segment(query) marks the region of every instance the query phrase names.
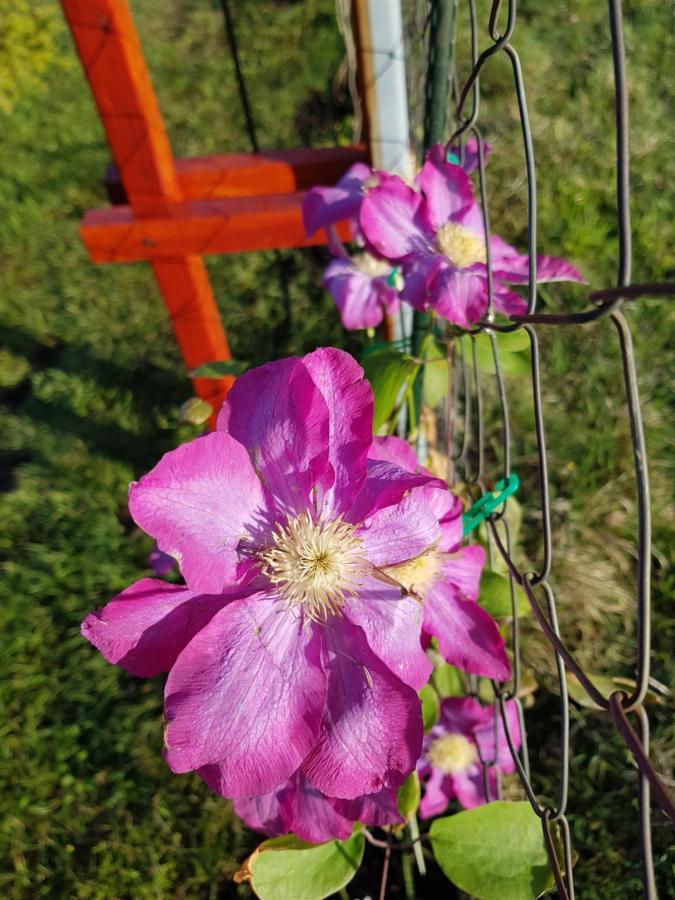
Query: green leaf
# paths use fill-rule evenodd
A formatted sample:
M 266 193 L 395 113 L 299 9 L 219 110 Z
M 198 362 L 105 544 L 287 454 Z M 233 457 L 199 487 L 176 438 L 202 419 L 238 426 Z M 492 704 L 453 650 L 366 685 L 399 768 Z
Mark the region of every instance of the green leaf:
M 402 390 L 410 386 L 420 367 L 409 355 L 394 349 L 386 348 L 369 354 L 362 361 L 366 377 L 370 383 L 373 390 L 375 403 L 373 428 L 376 433 L 386 422 L 392 413 L 400 397 Z
M 531 374 L 529 349 L 524 349 L 517 352 L 513 352 L 503 346 L 504 335 L 498 335 L 497 340 L 497 345 L 499 352 L 500 369 L 503 374 L 509 376 L 522 376 Z M 495 374 L 494 360 L 490 338 L 484 332 L 475 336 L 476 358 L 476 364 L 479 371 L 489 374 Z M 470 338 L 462 338 L 464 355 L 469 365 L 473 367 L 473 358 Z
M 420 696 L 422 707 L 422 713 L 424 729 L 425 733 L 429 731 L 437 722 L 440 710 L 440 703 L 438 694 L 430 684 L 425 684 L 420 691 Z
M 321 900 L 341 890 L 356 874 L 363 856 L 365 841 L 363 835 L 357 831 L 346 841 L 332 841 L 317 845 L 303 841 L 291 834 L 262 842 L 234 877 L 237 882 L 248 881 L 256 895 L 263 900 Z
M 511 593 L 509 578 L 485 568 L 481 577 L 478 602 L 482 608 L 494 617 L 501 617 L 512 616 Z M 516 611 L 518 617 L 525 615 L 530 611 L 530 606 L 527 598 L 523 590 L 519 585 L 515 584 Z
M 178 414 L 179 422 L 188 423 L 194 425 L 200 425 L 205 423 L 213 413 L 213 408 L 210 403 L 194 396 L 181 405 Z
M 417 812 L 421 798 L 421 790 L 419 778 L 414 770 L 398 790 L 397 795 L 397 805 L 402 817 L 407 820 Z
M 447 817 L 435 820 L 430 827 L 432 850 L 443 872 L 457 887 L 480 900 L 531 900 L 553 887 L 553 878 L 547 855 L 540 821 L 528 802 L 509 802 L 497 801 Z
M 444 351 L 438 344 L 432 335 L 427 335 L 420 348 L 420 355 L 424 362 L 422 375 L 423 379 L 422 398 L 424 403 L 433 408 L 437 406 L 448 393 L 449 385 L 449 377 L 447 357 Z
M 216 379 L 231 375 L 236 376 L 240 375 L 249 368 L 248 363 L 237 360 L 227 360 L 225 361 L 217 361 L 204 364 L 196 368 L 189 373 L 190 377 L 195 378 L 199 378 Z
M 623 690 L 630 695 L 636 687 L 636 680 L 617 676 L 605 676 L 587 673 L 587 677 L 598 691 L 607 699 L 618 690 Z M 589 696 L 584 688 L 572 672 L 565 672 L 569 697 L 582 707 L 596 710 L 601 709 Z M 666 687 L 650 678 L 650 688 L 646 694 L 644 703 L 663 704 L 663 702 L 655 685 L 659 685 L 664 696 L 668 696 L 670 692 Z
M 465 686 L 461 674 L 457 668 L 447 663 L 443 663 L 435 668 L 431 677 L 431 681 L 438 694 L 441 698 L 445 698 L 453 696 L 463 696 L 465 693 Z

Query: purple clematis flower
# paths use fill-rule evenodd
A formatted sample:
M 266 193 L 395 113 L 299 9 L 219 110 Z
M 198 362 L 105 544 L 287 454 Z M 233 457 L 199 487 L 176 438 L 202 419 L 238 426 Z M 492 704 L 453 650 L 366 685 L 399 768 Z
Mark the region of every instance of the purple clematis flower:
M 399 786 L 416 764 L 423 738 L 418 692 L 432 670 L 421 643 L 421 605 L 382 574 L 382 570 L 414 560 L 442 539 L 437 517 L 424 494 L 411 489 L 435 482 L 427 474 L 407 472 L 392 463 L 367 458 L 372 442 L 373 395 L 361 369 L 347 353 L 323 348 L 304 357 L 280 360 L 246 372 L 233 386 L 218 420 L 218 430 L 171 451 L 130 490 L 130 510 L 135 522 L 156 540 L 159 549 L 177 559 L 185 586 L 144 578 L 84 621 L 82 633 L 110 661 L 141 677 L 169 671 L 165 694 L 167 762 L 176 773 L 197 770 L 215 791 L 232 798 L 264 795 L 284 784 L 298 770 L 322 793 L 345 800 Z
M 399 297 L 396 284 L 401 279 L 390 264 L 367 253 L 361 253 L 350 258 L 336 258 L 329 264 L 324 274 L 323 284 L 334 299 L 339 311 L 342 323 L 346 329 L 361 329 L 375 327 L 381 323 L 385 314 L 395 314 L 399 308 Z
M 487 789 L 490 796 L 486 798 L 481 758 L 487 762 L 495 760 L 503 774 L 514 772 L 516 767 L 510 752 L 501 718 L 498 713 L 496 748 L 495 743 L 495 712 L 493 707 L 484 707 L 476 699 L 469 697 L 451 697 L 442 701 L 439 721 L 425 737 L 422 757 L 417 767 L 424 790 L 420 806 L 421 818 L 429 818 L 444 812 L 450 799 L 456 797 L 463 807 L 469 809 L 497 799 L 497 776 L 493 767 L 487 768 Z M 505 707 L 510 736 L 516 749 L 520 748 L 521 738 L 518 714 L 515 701 L 506 701 Z
M 464 147 L 464 161 L 460 162 L 462 155 L 462 149 L 459 145 L 451 146 L 450 153 L 454 158 L 450 160 L 446 153 L 446 159 L 454 164 L 461 165 L 465 172 L 470 173 L 474 171 L 478 168 L 479 159 L 478 148 L 478 141 L 473 135 L 466 140 Z M 483 145 L 484 159 L 486 163 L 492 151 L 491 145 L 484 140 Z
M 423 633 L 428 639 L 435 636 L 440 651 L 446 661 L 469 673 L 506 681 L 511 677 L 511 667 L 506 653 L 504 641 L 494 620 L 477 602 L 480 578 L 485 561 L 485 550 L 478 544 L 462 545 L 462 502 L 438 481 L 437 483 L 415 489 L 414 493 L 422 495 L 437 517 L 441 531 L 439 541 L 425 553 L 402 565 L 387 568 L 386 572 L 422 602 L 424 612 Z M 410 446 L 398 437 L 375 437 L 369 453 L 370 458 L 385 460 L 411 472 L 419 471 L 415 454 Z
M 176 565 L 176 560 L 167 554 L 158 549 L 156 545 L 148 556 L 148 565 L 158 577 L 168 574 Z
M 303 217 L 306 234 L 310 237 L 321 228 L 328 228 L 346 220 L 351 222 L 354 235 L 358 235 L 358 215 L 368 182 L 377 183 L 377 177 L 371 168 L 364 163 L 354 163 L 334 186 L 315 186 L 308 191 L 303 202 Z
M 444 148 L 439 144 L 431 150 L 418 177 L 416 190 L 395 176 L 389 176 L 367 191 L 360 208 L 359 224 L 368 248 L 374 253 L 402 266 L 405 285 L 400 296 L 419 310 L 433 309 L 442 317 L 464 328 L 479 320 L 487 308 L 488 297 L 485 237 L 481 210 L 474 198 L 470 181 L 464 168 L 446 161 Z M 520 254 L 500 238 L 493 235 L 490 242 L 494 305 L 497 310 L 507 315 L 525 313 L 526 305 L 522 297 L 509 288 L 507 284 L 525 284 L 528 280 L 528 256 Z M 537 257 L 537 279 L 541 282 L 562 280 L 583 281 L 582 276 L 570 263 L 554 257 Z
M 237 814 L 248 826 L 270 836 L 293 833 L 302 839 L 314 843 L 320 843 L 334 839 L 345 840 L 351 836 L 354 821 L 359 821 L 369 825 L 379 826 L 403 823 L 402 818 L 397 808 L 395 791 L 383 789 L 376 794 L 362 796 L 349 800 L 328 797 L 320 792 L 300 773 L 296 773 L 287 783 L 266 795 L 235 800 L 234 807 Z

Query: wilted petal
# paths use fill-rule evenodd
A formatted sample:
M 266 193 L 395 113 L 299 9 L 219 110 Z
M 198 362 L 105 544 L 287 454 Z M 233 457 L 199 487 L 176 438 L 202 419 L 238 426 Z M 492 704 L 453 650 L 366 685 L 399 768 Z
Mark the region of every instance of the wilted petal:
M 328 461 L 329 451 L 329 412 L 324 399 L 301 359 L 292 357 L 268 363 L 245 373 L 237 379 L 226 400 L 218 419 L 218 430 L 228 432 L 248 449 L 256 470 L 279 504 L 287 512 L 302 512 L 307 508 L 312 488 L 319 484 L 327 488 L 333 483 L 333 473 Z
M 367 471 L 367 456 L 372 440 L 373 406 L 373 393 L 361 367 L 348 353 L 332 348 L 320 348 L 302 359 L 313 381 L 323 397 L 329 412 L 329 460 L 335 475 L 334 483 L 324 493 L 322 511 L 339 515 L 349 508 L 365 482 Z
M 335 186 L 329 187 L 318 186 L 311 189 L 303 200 L 303 216 L 306 234 L 311 237 L 318 229 L 349 219 L 356 219 L 363 199 L 363 183 L 373 175 L 372 171 L 365 163 L 355 163 L 339 181 Z
M 439 143 L 429 151 L 424 164 L 417 178 L 418 184 L 425 197 L 430 219 L 434 228 L 438 229 L 464 208 L 474 203 L 471 184 L 466 172 L 461 166 L 447 162 L 445 147 Z
M 303 627 L 302 618 L 293 616 L 276 597 L 259 594 L 232 602 L 215 616 L 179 655 L 166 685 L 166 758 L 174 772 L 198 770 L 213 789 L 227 797 L 244 797 L 266 793 L 285 782 L 315 744 L 325 700 L 326 682 L 320 660 L 320 636 L 313 627 Z
M 371 649 L 403 682 L 418 690 L 426 683 L 431 673 L 432 666 L 421 645 L 422 609 L 417 601 L 401 592 L 400 587 L 381 582 L 371 577 L 364 580 L 358 590 L 358 595 L 345 606 L 345 614 L 352 622 L 363 629 Z
M 424 606 L 424 631 L 437 638 L 440 652 L 447 661 L 467 672 L 499 680 L 506 680 L 510 677 L 511 669 L 505 650 L 504 642 L 493 619 L 474 601 L 461 599 L 455 587 L 438 580 L 426 591 Z
M 164 455 L 154 469 L 130 487 L 129 508 L 136 523 L 156 540 L 160 549 L 178 560 L 181 571 L 189 587 L 197 593 L 217 593 L 236 581 L 240 575 L 238 546 L 254 526 L 266 513 L 266 503 L 262 487 L 244 447 L 227 434 L 213 433 L 198 438 Z
M 361 229 L 369 245 L 380 255 L 391 260 L 401 260 L 414 253 L 424 252 L 433 236 L 433 230 L 427 219 L 423 197 L 396 176 L 389 176 L 382 179 L 379 185 L 368 191 L 362 203 L 359 219 Z
M 317 744 L 303 763 L 302 770 L 317 788 L 330 796 L 349 799 L 364 794 L 375 793 L 384 787 L 397 788 L 415 766 L 422 744 L 422 724 L 419 698 L 416 692 L 399 680 L 369 648 L 362 630 L 343 619 L 326 630 L 328 649 L 326 663 L 328 687 L 325 711 Z
M 103 607 L 87 616 L 81 626 L 82 635 L 99 650 L 106 660 L 120 666 L 132 674 L 141 677 L 150 677 L 169 670 L 184 647 L 211 619 L 227 600 L 224 596 L 203 596 L 195 594 L 185 587 L 154 579 L 147 578 L 136 582 Z
M 356 532 L 362 541 L 368 561 L 379 568 L 385 566 L 394 566 L 414 559 L 437 542 L 441 535 L 438 522 L 419 491 L 412 491 L 397 505 L 378 510 L 361 524 Z

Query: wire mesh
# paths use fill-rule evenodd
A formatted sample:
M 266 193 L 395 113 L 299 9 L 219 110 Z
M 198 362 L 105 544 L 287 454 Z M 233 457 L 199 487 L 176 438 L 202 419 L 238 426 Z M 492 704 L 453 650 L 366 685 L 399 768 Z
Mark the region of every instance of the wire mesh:
M 498 711 L 525 794 L 540 821 L 559 896 L 565 900 L 575 898 L 570 829 L 567 814 L 570 767 L 570 714 L 566 674 L 571 671 L 592 701 L 607 714 L 638 766 L 637 789 L 644 894 L 649 899 L 657 897 L 651 848 L 651 799 L 673 820 L 675 815 L 672 803 L 649 759 L 649 721 L 643 705 L 650 677 L 650 586 L 651 522 L 647 460 L 631 330 L 621 308 L 626 299 L 675 294 L 675 284 L 631 285 L 631 238 L 627 85 L 621 0 L 608 0 L 614 79 L 616 133 L 616 211 L 618 239 L 617 286 L 589 293 L 590 309 L 574 313 L 537 312 L 537 224 L 536 169 L 524 82 L 519 57 L 511 42 L 517 31 L 516 1 L 493 0 L 486 28 L 489 45 L 479 53 L 479 41 L 484 37 L 477 20 L 475 0 L 468 0 L 471 40 L 471 71 L 463 85 L 454 84 L 454 120 L 457 125 L 448 146 L 472 133 L 478 141 L 480 199 L 485 225 L 489 300 L 486 315 L 471 333 L 471 360 L 461 351 L 447 356 L 454 369 L 453 392 L 449 400 L 449 421 L 457 417 L 457 407 L 463 407 L 463 430 L 460 447 L 448 428 L 448 457 L 473 497 L 478 498 L 487 492 L 484 391 L 476 355 L 476 335 L 483 333 L 490 339 L 502 429 L 500 468 L 507 479 L 511 469 L 511 431 L 508 398 L 499 358 L 497 333 L 524 329 L 530 340 L 531 384 L 538 469 L 542 556 L 537 571 L 522 571 L 514 559 L 511 531 L 506 514 L 509 500 L 488 519 L 489 553 L 498 552 L 508 568 L 511 586 L 513 675 L 510 684 L 493 683 Z M 638 515 L 635 554 L 637 560 L 635 686 L 631 692 L 617 690 L 606 698 L 560 636 L 555 593 L 549 581 L 554 556 L 538 329 L 586 325 L 607 316 L 614 326 L 620 350 L 627 419 L 630 431 Z M 512 73 L 524 150 L 527 190 L 527 231 L 529 270 L 526 315 L 512 318 L 512 324 L 495 322 L 493 310 L 493 281 L 490 266 L 489 200 L 485 172 L 485 152 L 479 124 L 481 70 L 499 52 L 507 57 Z M 524 590 L 535 619 L 549 643 L 555 662 L 560 704 L 558 791 L 554 806 L 541 804 L 533 784 L 526 737 L 518 754 L 509 730 L 505 707 L 507 699 L 517 704 L 523 737 L 525 722 L 521 700 L 521 638 L 517 610 L 516 584 Z M 486 797 L 489 801 L 487 771 L 496 761 L 484 759 Z

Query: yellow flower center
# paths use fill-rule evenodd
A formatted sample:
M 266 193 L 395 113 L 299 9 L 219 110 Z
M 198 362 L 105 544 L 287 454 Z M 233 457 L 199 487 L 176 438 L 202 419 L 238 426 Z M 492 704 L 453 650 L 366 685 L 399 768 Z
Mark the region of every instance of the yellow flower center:
M 423 596 L 425 592 L 437 578 L 440 573 L 441 558 L 437 550 L 432 549 L 410 561 L 398 566 L 388 567 L 384 572 L 400 584 L 410 593 Z
M 458 268 L 465 268 L 477 262 L 486 263 L 485 241 L 462 225 L 449 221 L 438 230 L 436 238 L 438 250 L 444 255 Z
M 273 534 L 273 546 L 259 554 L 263 564 L 262 571 L 275 586 L 289 608 L 304 612 L 311 620 L 325 622 L 330 614 L 339 614 L 348 596 L 353 596 L 369 566 L 354 526 L 339 519 L 328 523 L 315 522 L 309 513 L 304 513 L 277 526 Z
M 429 761 L 434 767 L 439 769 L 445 774 L 456 774 L 465 770 L 479 759 L 476 746 L 463 735 L 459 734 L 449 734 L 434 740 L 426 754 Z
M 374 278 L 388 275 L 392 269 L 391 263 L 386 262 L 375 257 L 368 253 L 362 253 L 353 257 L 353 264 L 355 269 L 359 272 L 370 277 Z

